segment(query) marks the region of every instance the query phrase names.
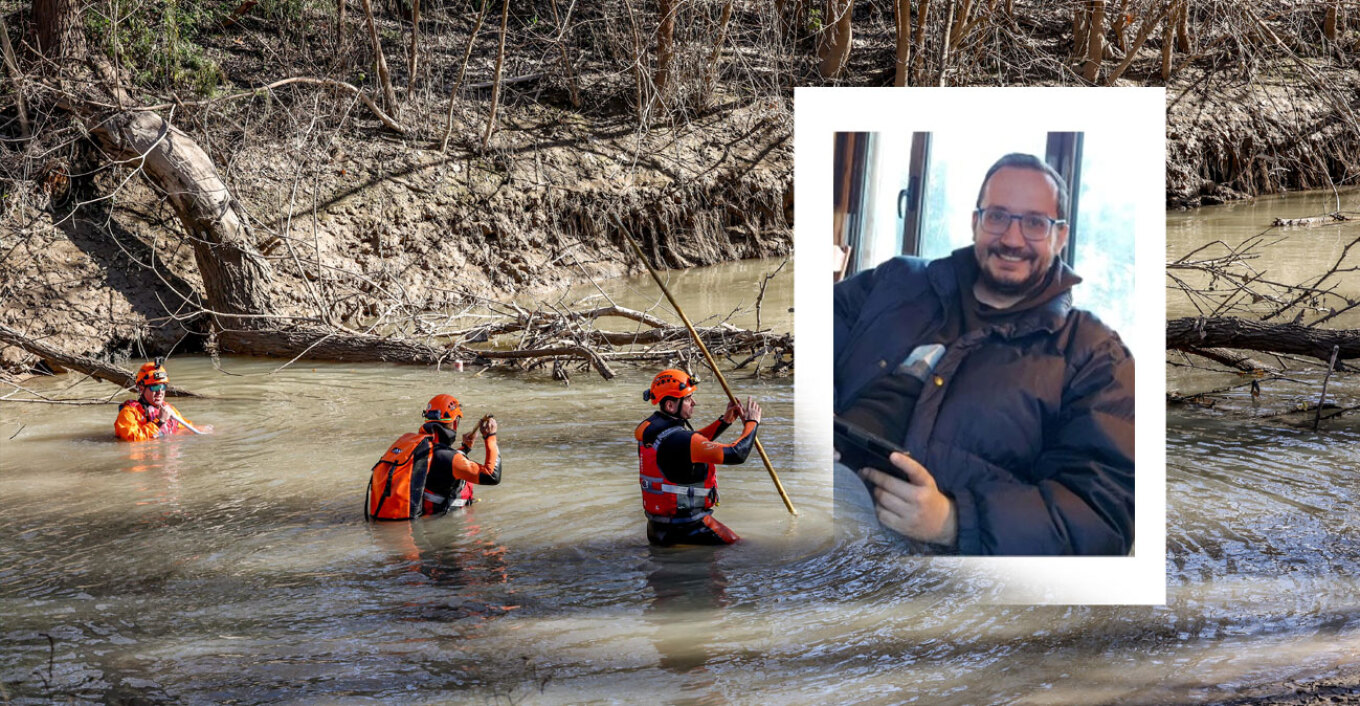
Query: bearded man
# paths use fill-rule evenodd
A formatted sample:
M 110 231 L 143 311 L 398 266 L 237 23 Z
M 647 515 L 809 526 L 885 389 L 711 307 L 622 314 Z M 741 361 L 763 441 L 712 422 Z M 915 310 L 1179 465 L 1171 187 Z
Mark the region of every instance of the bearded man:
M 836 285 L 834 297 L 835 413 L 839 419 L 905 449 L 888 457 L 893 470 L 857 463 L 851 449 L 837 449 L 871 489 L 878 521 L 908 538 L 921 552 L 981 555 L 1129 554 L 1134 538 L 1134 362 L 1118 335 L 1090 312 L 1073 308 L 1070 289 L 1082 281 L 1060 258 L 1068 239 L 1068 188 L 1062 176 L 1032 154 L 1002 156 L 985 174 L 971 220 L 973 244 L 936 261 L 900 256 Z

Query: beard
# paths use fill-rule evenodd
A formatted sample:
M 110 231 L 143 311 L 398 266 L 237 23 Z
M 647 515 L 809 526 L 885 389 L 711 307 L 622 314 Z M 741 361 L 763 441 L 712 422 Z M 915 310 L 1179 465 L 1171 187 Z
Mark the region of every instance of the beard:
M 1031 271 L 1024 279 L 1019 281 L 998 279 L 985 264 L 979 267 L 979 282 L 987 289 L 1002 296 L 1017 296 L 1029 294 L 1042 284 L 1051 266 L 1051 262 L 1046 267 L 1039 262 L 1037 253 L 1028 248 L 1011 248 L 997 242 L 987 248 L 986 253 L 989 259 L 1001 256 L 1025 258 L 1030 264 Z

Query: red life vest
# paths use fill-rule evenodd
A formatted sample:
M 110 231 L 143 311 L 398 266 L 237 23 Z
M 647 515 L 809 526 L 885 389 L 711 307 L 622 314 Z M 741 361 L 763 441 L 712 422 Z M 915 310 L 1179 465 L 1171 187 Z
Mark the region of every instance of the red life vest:
M 658 414 L 646 420 L 639 436 L 639 474 L 644 510 L 650 520 L 661 522 L 687 522 L 699 520 L 710 514 L 717 501 L 716 465 L 710 463 L 702 464 L 706 471 L 703 482 L 688 484 L 678 484 L 668 481 L 657 464 L 657 451 L 663 439 L 673 434 L 690 431 L 682 420 L 665 417 Z
M 426 485 L 436 443 L 434 434 L 414 432 L 402 435 L 388 450 L 372 470 L 365 501 L 365 518 L 371 520 L 408 520 L 468 504 L 473 496 L 471 484 L 460 482 L 454 497 L 450 499 L 427 490 Z

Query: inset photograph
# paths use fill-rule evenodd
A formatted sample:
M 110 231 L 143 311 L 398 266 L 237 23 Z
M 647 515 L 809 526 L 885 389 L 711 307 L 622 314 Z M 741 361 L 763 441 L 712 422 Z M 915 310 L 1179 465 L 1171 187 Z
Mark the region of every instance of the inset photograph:
M 1160 315 L 1162 299 L 1142 300 L 1136 293 L 1138 242 L 1165 238 L 1159 218 L 1139 219 L 1139 211 L 1162 207 L 1157 189 L 1138 189 L 1131 164 L 1161 151 L 1161 125 L 1112 127 L 1062 116 L 1067 97 L 1053 91 L 989 89 L 921 101 L 865 90 L 882 104 L 843 114 L 892 116 L 891 120 L 826 120 L 825 131 L 798 134 L 799 151 L 810 140 L 831 146 L 830 160 L 818 183 L 799 187 L 829 192 L 833 252 L 832 329 L 832 402 L 838 523 L 864 525 L 887 537 L 886 550 L 906 555 L 1131 557 L 1144 529 L 1138 521 L 1137 411 L 1135 377 L 1139 308 Z M 998 125 L 997 111 L 1029 118 Z M 799 110 L 817 110 L 800 96 Z M 1145 91 L 1147 101 L 1159 100 L 1157 91 Z

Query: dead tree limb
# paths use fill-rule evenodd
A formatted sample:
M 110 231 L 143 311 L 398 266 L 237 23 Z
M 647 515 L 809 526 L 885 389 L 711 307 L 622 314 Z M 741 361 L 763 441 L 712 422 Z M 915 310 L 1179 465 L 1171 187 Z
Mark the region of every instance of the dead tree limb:
M 90 357 L 66 353 L 34 339 L 4 325 L 0 325 L 0 342 L 16 346 L 38 357 L 55 371 L 71 370 L 127 388 L 135 388 L 135 373 Z M 167 395 L 182 397 L 201 397 L 196 394 L 174 386 L 168 386 Z
M 1166 331 L 1166 344 L 1168 349 L 1185 350 L 1200 348 L 1229 348 L 1304 355 L 1326 362 L 1334 346 L 1339 347 L 1339 359 L 1360 358 L 1360 330 L 1328 330 L 1293 324 L 1265 324 L 1258 321 L 1229 317 L 1207 318 L 1187 317 L 1168 321 Z
M 500 37 L 499 46 L 495 68 L 490 110 L 484 135 L 481 144 L 482 150 L 486 149 L 495 126 L 495 119 L 501 92 L 501 81 L 504 62 L 506 38 L 508 25 L 508 10 L 509 0 L 503 0 Z
M 462 60 L 458 76 L 450 92 L 445 131 L 440 148 L 441 152 L 445 152 L 453 129 L 453 120 L 456 97 L 463 82 L 476 37 L 483 23 L 491 0 L 483 0 L 476 22 L 468 38 L 468 42 Z
M 377 71 L 383 92 L 384 102 L 388 112 L 399 117 L 399 107 L 394 93 L 379 36 L 377 31 L 370 0 L 362 0 L 362 6 L 364 10 L 368 29 L 375 56 Z

